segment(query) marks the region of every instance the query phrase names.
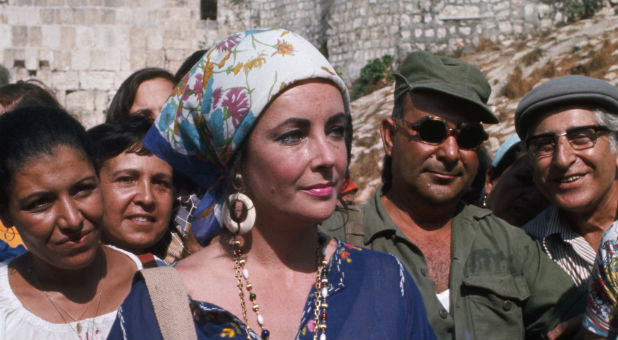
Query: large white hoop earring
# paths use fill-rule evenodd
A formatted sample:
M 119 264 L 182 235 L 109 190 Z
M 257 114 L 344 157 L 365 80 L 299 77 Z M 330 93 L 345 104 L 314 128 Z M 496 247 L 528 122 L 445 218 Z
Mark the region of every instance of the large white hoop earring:
M 222 216 L 223 222 L 226 227 L 232 234 L 239 235 L 245 234 L 251 230 L 255 223 L 256 215 L 255 208 L 251 199 L 243 193 L 237 192 L 229 195 L 222 208 Z

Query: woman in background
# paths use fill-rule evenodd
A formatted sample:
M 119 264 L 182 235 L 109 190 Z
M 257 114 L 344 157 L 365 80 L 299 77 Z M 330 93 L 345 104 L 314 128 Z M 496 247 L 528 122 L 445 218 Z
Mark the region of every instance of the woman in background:
M 94 148 L 95 162 L 100 180 L 100 186 L 103 196 L 104 208 L 102 228 L 104 243 L 113 245 L 137 255 L 145 267 L 150 267 L 160 265 L 180 259 L 182 254 L 171 255 L 167 260 L 167 251 L 172 235 L 168 227 L 170 222 L 174 197 L 173 174 L 171 166 L 154 155 L 142 145 L 142 141 L 153 121 L 140 115 L 131 115 L 121 120 L 117 120 L 99 125 L 87 131 Z
M 106 113 L 106 122 L 121 118 L 141 110 L 150 110 L 151 114 L 149 118 L 154 119 L 160 114 L 161 108 L 171 93 L 174 86 L 174 76 L 169 72 L 160 68 L 144 68 L 135 72 L 125 79 L 114 96 Z

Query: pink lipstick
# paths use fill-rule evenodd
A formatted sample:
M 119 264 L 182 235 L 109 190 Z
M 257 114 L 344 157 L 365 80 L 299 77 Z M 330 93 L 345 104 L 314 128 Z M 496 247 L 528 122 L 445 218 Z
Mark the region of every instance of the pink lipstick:
M 329 183 L 327 184 L 323 184 L 312 186 L 306 189 L 301 190 L 310 195 L 323 198 L 325 197 L 329 197 L 332 195 L 333 191 L 333 185 Z

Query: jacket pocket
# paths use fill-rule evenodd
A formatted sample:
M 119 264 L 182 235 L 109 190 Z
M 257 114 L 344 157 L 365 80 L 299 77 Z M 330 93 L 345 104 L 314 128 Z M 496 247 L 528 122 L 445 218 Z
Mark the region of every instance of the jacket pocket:
M 530 295 L 527 283 L 523 277 L 506 274 L 489 274 L 485 275 L 473 275 L 464 278 L 462 286 L 462 306 L 467 315 L 468 320 L 467 325 L 472 327 L 467 332 L 474 334 L 473 338 L 498 339 L 523 339 L 525 332 L 525 327 L 522 312 L 522 306 Z

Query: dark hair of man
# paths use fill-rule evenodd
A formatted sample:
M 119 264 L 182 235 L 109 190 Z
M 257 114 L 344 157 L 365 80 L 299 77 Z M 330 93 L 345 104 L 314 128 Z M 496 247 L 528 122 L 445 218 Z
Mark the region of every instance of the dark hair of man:
M 382 189 L 382 193 L 386 193 L 390 188 L 391 182 L 392 180 L 391 157 L 385 154 L 383 161 L 382 174 L 381 176 L 383 185 Z M 394 103 L 392 114 L 392 119 L 403 119 L 404 115 L 404 104 L 405 98 L 410 92 L 406 92 L 401 94 L 395 98 Z
M 33 106 L 46 106 L 60 108 L 62 107 L 50 90 L 41 82 L 32 78 L 31 80 L 25 81 L 20 80 L 15 83 L 5 85 L 0 87 L 0 106 L 11 109 L 12 110 L 20 107 Z
M 174 76 L 174 84 L 178 84 L 191 69 L 203 56 L 208 50 L 202 49 L 203 50 L 198 50 L 194 52 L 188 57 L 184 61 L 176 72 Z
M 142 140 L 152 125 L 153 121 L 145 115 L 138 112 L 121 119 L 115 120 L 95 126 L 87 131 L 88 135 L 93 146 L 93 154 L 96 168 L 98 172 L 104 162 L 125 152 L 130 153 L 135 153 L 139 155 L 151 155 L 152 153 L 142 145 Z
M 108 122 L 131 114 L 130 109 L 132 106 L 136 96 L 138 88 L 143 82 L 158 78 L 162 78 L 174 83 L 174 78 L 172 74 L 166 70 L 159 68 L 144 68 L 135 72 L 125 79 L 114 96 L 106 113 L 105 121 Z
M 92 149 L 84 127 L 76 119 L 60 108 L 38 106 L 28 106 L 0 115 L 0 206 L 5 206 L 8 202 L 8 192 L 14 175 L 25 163 L 43 155 L 52 155 L 57 146 L 69 146 L 82 153 L 91 161 Z

